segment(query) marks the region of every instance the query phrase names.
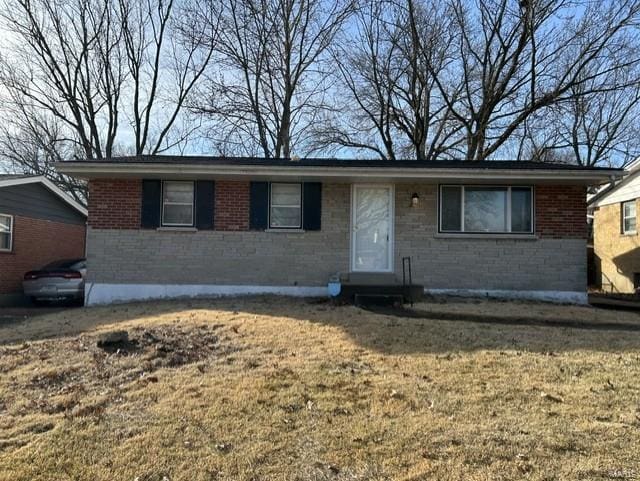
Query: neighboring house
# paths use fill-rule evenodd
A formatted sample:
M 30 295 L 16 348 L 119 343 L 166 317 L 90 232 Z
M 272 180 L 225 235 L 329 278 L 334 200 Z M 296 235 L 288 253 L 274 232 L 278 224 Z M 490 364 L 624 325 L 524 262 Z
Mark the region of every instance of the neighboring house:
M 628 173 L 623 179 L 603 187 L 588 202 L 589 213 L 593 220 L 593 255 L 596 286 L 608 292 L 625 293 L 632 293 L 640 288 L 640 240 L 637 227 L 637 213 L 639 208 L 640 190 L 640 158 L 624 166 Z
M 62 173 L 89 180 L 89 211 L 87 241 L 88 273 L 86 300 L 88 304 L 146 298 L 247 293 L 276 293 L 296 295 L 327 295 L 327 279 L 339 272 L 344 282 L 392 282 L 402 277 L 402 257 L 411 257 L 414 281 L 430 292 L 464 292 L 586 302 L 586 185 L 600 185 L 612 176 L 621 176 L 622 170 L 524 162 L 436 162 L 317 159 L 289 160 L 245 158 L 143 156 L 95 161 L 62 162 L 55 167 Z
M 42 266 L 55 260 L 84 256 L 87 212 L 84 208 L 43 176 L 0 175 L 0 304 L 12 303 L 21 299 L 23 274 L 28 271 Z

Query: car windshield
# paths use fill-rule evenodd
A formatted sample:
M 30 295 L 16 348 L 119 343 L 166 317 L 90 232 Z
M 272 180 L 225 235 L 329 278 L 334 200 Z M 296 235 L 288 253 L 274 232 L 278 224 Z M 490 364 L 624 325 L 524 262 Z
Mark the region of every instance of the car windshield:
M 61 269 L 67 269 L 72 267 L 76 264 L 80 262 L 84 261 L 84 259 L 70 259 L 66 260 L 61 260 L 52 262 L 43 267 L 42 270 Z

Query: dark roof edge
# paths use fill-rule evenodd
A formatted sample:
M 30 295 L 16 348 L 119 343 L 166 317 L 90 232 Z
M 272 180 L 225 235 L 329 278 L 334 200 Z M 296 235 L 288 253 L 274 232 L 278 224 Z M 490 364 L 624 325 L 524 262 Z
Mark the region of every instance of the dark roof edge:
M 295 167 L 368 168 L 391 168 L 401 169 L 405 168 L 420 169 L 491 169 L 526 170 L 588 171 L 622 173 L 625 169 L 596 166 L 581 166 L 573 164 L 536 162 L 519 160 L 503 160 L 481 161 L 454 160 L 421 161 L 410 159 L 393 160 L 371 159 L 313 158 L 291 159 L 282 159 L 254 157 L 193 156 L 156 155 L 158 156 L 142 155 L 136 156 L 86 160 L 71 160 L 58 163 L 62 166 L 82 165 L 83 166 L 140 164 L 145 165 L 201 165 L 220 166 L 224 165 L 235 166 Z

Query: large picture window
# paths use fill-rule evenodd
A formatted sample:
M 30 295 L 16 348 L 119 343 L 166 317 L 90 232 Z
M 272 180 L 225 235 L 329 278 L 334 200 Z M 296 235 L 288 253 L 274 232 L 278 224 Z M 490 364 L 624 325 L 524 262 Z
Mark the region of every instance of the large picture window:
M 623 202 L 622 205 L 622 234 L 636 234 L 636 204 L 635 199 L 631 201 Z
M 440 189 L 440 232 L 459 233 L 515 233 L 522 234 L 533 233 L 533 215 L 532 188 L 527 186 L 477 186 L 443 185 Z
M 13 231 L 13 217 L 9 215 L 0 214 L 0 251 L 12 251 Z
M 272 183 L 270 195 L 270 211 L 269 222 L 270 228 L 302 228 L 302 185 L 299 183 Z
M 162 226 L 193 226 L 194 222 L 194 183 L 182 181 L 163 181 L 162 208 Z

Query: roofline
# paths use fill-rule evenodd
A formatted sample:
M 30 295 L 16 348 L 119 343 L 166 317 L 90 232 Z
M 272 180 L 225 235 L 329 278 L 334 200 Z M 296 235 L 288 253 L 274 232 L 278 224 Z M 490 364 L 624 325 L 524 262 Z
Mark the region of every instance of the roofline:
M 629 172 L 625 172 L 626 175 L 622 178 L 616 184 L 613 180 L 610 185 L 592 197 L 587 203 L 588 207 L 597 207 L 603 205 L 608 205 L 603 203 L 611 194 L 617 191 L 621 187 L 625 185 L 635 178 L 640 174 L 640 169 L 635 169 Z
M 56 195 L 62 200 L 81 214 L 86 217 L 88 216 L 88 212 L 86 208 L 73 199 L 43 175 L 36 176 L 13 178 L 4 180 L 0 180 L 0 188 L 5 187 L 38 183 L 42 184 Z
M 632 171 L 636 170 L 640 165 L 640 156 L 638 156 L 638 157 L 630 161 L 623 166 L 625 170 Z
M 499 178 L 546 181 L 565 181 L 588 184 L 606 182 L 624 175 L 623 169 L 609 169 L 605 168 L 594 170 L 577 168 L 573 169 L 546 169 L 452 168 L 411 168 L 326 166 L 293 165 L 287 166 L 240 165 L 235 164 L 221 165 L 212 165 L 173 163 L 130 163 L 122 164 L 91 161 L 89 162 L 57 162 L 54 167 L 61 173 L 87 179 L 113 176 L 120 177 L 137 177 L 170 175 L 189 176 L 254 177 L 295 177 L 332 179 L 361 178 L 365 180 L 378 178 L 385 179 L 395 178 L 399 180 L 436 179 L 451 180 L 469 177 L 486 181 Z

